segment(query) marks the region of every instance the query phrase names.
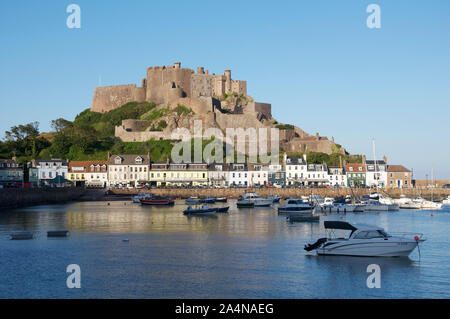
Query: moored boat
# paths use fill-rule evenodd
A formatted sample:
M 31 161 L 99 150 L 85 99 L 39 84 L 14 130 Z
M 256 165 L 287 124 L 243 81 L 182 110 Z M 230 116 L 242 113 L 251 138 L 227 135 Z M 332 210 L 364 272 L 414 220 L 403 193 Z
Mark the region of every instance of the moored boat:
M 239 197 L 239 198 L 237 202 L 238 207 L 267 207 L 271 206 L 274 202 L 270 199 L 267 199 L 263 198 L 255 193 L 247 193 Z
M 279 206 L 278 209 L 278 214 L 289 214 L 296 213 L 311 214 L 313 210 L 314 207 L 312 206 L 308 203 L 303 202 L 301 199 L 290 198 L 286 200 L 286 202 L 285 206 Z
M 170 198 L 169 198 L 154 196 L 155 197 L 141 199 L 140 201 L 141 205 L 148 205 L 161 206 L 165 206 L 174 205 L 174 200 Z
M 443 200 L 442 204 L 443 203 L 445 205 L 450 205 L 450 194 L 447 199 Z
M 203 207 L 196 208 L 192 208 L 190 205 L 185 211 L 184 209 L 183 214 L 188 215 L 202 215 L 213 214 L 217 211 L 216 210 L 215 208 L 211 208 L 206 205 L 201 206 Z
M 227 200 L 227 197 L 218 197 L 220 198 L 216 198 L 216 202 L 227 202 L 228 198 Z
M 395 257 L 408 256 L 420 243 L 424 241 L 423 234 L 413 233 L 388 234 L 383 228 L 375 226 L 354 224 L 342 221 L 325 221 L 324 226 L 326 230 L 331 230 L 328 237 L 319 239 L 314 243 L 305 245 L 304 249 L 309 252 L 315 250 L 318 255 L 333 255 L 354 256 L 377 257 Z M 347 238 L 339 238 L 331 237 L 335 230 L 351 231 Z
M 19 232 L 15 232 L 11 234 L 10 235 L 10 239 L 13 240 L 26 240 L 33 239 L 33 234 L 32 232 L 24 231 L 17 231 Z
M 415 203 L 419 203 L 420 204 L 422 209 L 441 209 L 443 204 L 441 203 L 434 203 L 436 202 L 426 200 L 419 196 L 413 199 L 414 204 Z
M 267 198 L 267 199 L 271 199 L 273 203 L 278 203 L 280 201 L 281 197 L 276 195 L 269 195 Z
M 200 204 L 201 202 L 201 200 L 199 198 L 195 197 L 190 197 L 186 199 L 185 202 L 185 203 L 189 205 L 194 204 L 194 205 L 196 204 Z
M 140 203 L 140 200 L 145 198 L 149 198 L 152 197 L 152 194 L 146 193 L 140 193 L 132 197 L 133 204 L 134 203 Z
M 228 206 L 224 207 L 218 207 L 214 208 L 216 213 L 227 213 L 230 207 Z

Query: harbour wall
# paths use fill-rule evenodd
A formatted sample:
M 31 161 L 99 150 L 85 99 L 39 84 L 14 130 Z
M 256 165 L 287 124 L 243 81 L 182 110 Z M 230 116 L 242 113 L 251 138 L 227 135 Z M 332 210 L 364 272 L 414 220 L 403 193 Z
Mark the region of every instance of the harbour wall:
M 156 195 L 180 199 L 187 198 L 191 196 L 202 197 L 212 196 L 217 197 L 226 197 L 237 198 L 245 193 L 254 192 L 263 197 L 270 195 L 277 195 L 283 198 L 298 198 L 302 196 L 307 196 L 312 194 L 324 197 L 331 197 L 335 198 L 350 195 L 356 197 L 360 197 L 363 195 L 368 195 L 374 190 L 359 188 L 361 189 L 339 188 L 335 189 L 317 188 L 286 188 L 282 189 L 272 188 L 228 188 L 224 189 L 152 189 L 147 191 L 125 190 L 111 190 L 111 193 L 118 195 L 134 195 L 140 192 L 149 192 Z M 435 190 L 427 189 L 395 189 L 389 190 L 387 194 L 393 198 L 399 198 L 402 194 L 412 198 L 419 195 L 427 199 L 431 199 L 432 197 L 436 200 L 447 198 L 450 194 L 450 189 L 444 189 L 440 188 Z
M 30 189 L 0 189 L 0 210 L 11 208 L 16 208 L 44 204 L 51 204 L 62 203 L 75 200 L 81 200 L 87 190 L 80 188 L 65 188 L 43 189 L 32 188 Z

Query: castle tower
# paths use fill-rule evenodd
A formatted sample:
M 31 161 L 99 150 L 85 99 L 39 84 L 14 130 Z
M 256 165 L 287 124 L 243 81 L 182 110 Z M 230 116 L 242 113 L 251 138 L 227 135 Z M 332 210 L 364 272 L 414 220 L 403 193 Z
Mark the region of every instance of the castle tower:
M 225 93 L 231 93 L 232 91 L 231 71 L 232 70 L 225 70 L 224 74 L 225 78 Z

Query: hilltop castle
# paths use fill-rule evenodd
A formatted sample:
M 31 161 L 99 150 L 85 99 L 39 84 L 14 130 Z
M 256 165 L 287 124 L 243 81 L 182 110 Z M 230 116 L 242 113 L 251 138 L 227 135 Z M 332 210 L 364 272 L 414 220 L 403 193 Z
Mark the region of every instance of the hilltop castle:
M 176 122 L 171 114 L 158 118 L 157 122 L 143 118 L 125 120 L 115 130 L 115 137 L 126 142 L 142 142 L 152 139 L 170 139 L 172 130 L 181 126 L 192 130 L 194 120 L 202 120 L 204 129 L 215 126 L 223 131 L 227 128 L 269 128 L 276 127 L 278 123 L 272 116 L 271 104 L 256 102 L 247 94 L 247 81 L 233 80 L 231 76 L 231 70 L 225 70 L 222 75 L 211 74 L 202 67 L 198 67 L 196 73 L 193 69 L 182 68 L 179 61 L 170 66 L 155 66 L 147 68 L 147 76 L 142 81 L 141 88 L 133 84 L 99 87 L 95 88 L 91 111 L 103 113 L 116 109 L 129 102 L 152 102 L 158 105 L 157 110 L 169 110 L 181 105 L 193 111 L 191 114 Z M 290 130 L 283 127 L 280 131 L 280 140 L 282 149 L 293 152 L 317 151 L 329 154 L 336 151 L 335 139 L 329 140 L 325 137 L 320 137 L 318 133 L 314 136 L 308 134 L 296 126 L 291 126 Z M 162 122 L 166 125 L 162 128 L 154 129 L 157 124 Z M 339 152 L 344 153 L 344 149 L 339 147 Z

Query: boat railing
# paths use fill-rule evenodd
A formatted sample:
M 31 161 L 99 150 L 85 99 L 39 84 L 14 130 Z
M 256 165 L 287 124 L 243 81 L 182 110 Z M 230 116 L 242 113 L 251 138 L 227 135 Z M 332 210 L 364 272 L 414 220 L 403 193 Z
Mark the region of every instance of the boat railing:
M 414 238 L 417 236 L 419 240 L 422 239 L 423 239 L 424 235 L 423 233 L 411 232 L 389 232 L 389 235 L 404 238 L 410 237 Z

